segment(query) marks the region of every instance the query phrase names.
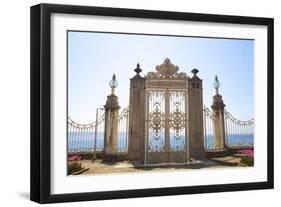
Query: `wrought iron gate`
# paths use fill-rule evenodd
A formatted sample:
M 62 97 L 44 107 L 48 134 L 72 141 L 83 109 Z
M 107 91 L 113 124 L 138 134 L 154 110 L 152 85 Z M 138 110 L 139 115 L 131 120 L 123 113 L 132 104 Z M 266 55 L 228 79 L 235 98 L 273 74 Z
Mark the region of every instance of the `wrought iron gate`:
M 146 160 L 149 155 L 151 158 L 150 160 L 161 160 L 161 162 L 170 162 L 174 160 L 170 158 L 174 154 L 184 153 L 183 157 L 187 158 L 183 160 L 188 160 L 189 155 L 187 155 L 187 141 L 188 143 L 187 134 L 187 112 L 186 105 L 187 89 L 175 89 L 169 88 L 167 89 L 148 89 L 146 95 L 147 104 L 146 108 L 146 134 L 147 138 L 146 149 Z M 153 164 L 153 161 L 149 162 Z
M 182 151 L 186 151 L 186 124 L 187 120 L 186 113 L 186 100 L 185 90 L 152 90 L 148 91 L 148 108 L 147 112 L 148 122 L 148 152 L 159 152 Z

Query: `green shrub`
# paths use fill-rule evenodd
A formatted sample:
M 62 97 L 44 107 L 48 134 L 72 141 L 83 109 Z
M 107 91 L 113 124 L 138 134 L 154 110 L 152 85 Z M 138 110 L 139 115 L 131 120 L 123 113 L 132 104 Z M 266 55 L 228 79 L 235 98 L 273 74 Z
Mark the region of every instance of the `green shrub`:
M 254 166 L 254 157 L 252 156 L 241 156 L 241 160 L 240 161 L 241 163 L 246 165 L 249 166 Z
M 72 174 L 82 169 L 83 169 L 82 164 L 78 162 L 72 161 L 70 161 L 69 163 L 68 161 L 67 168 L 68 175 Z
M 96 156 L 97 159 L 103 159 L 103 153 L 97 153 Z

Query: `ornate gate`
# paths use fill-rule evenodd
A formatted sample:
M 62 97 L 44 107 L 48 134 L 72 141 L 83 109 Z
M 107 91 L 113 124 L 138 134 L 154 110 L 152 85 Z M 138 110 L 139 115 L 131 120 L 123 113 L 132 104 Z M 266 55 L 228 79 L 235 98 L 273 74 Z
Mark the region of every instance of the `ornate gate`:
M 191 157 L 205 157 L 203 133 L 203 124 L 202 85 L 202 80 L 196 77 L 197 69 L 193 70 L 194 75 L 191 79 L 186 73 L 180 72 L 178 67 L 172 64 L 167 57 L 162 65 L 156 66 L 156 72 L 148 72 L 146 76 L 142 77 L 138 74 L 142 71 L 139 66 L 134 70 L 138 73 L 131 79 L 130 92 L 130 102 L 129 109 L 130 113 L 129 128 L 129 137 L 128 154 L 130 160 L 138 160 L 146 164 L 171 163 L 185 163 L 189 161 Z
M 188 79 L 186 73 L 178 73 L 178 67 L 171 64 L 170 60 L 166 59 L 162 65 L 156 67 L 157 73 L 151 72 L 147 74 L 146 81 L 146 100 L 145 98 L 146 105 L 146 131 L 145 138 L 146 142 L 145 157 L 145 163 L 178 162 L 186 162 L 189 160 L 188 139 L 187 127 L 188 119 L 186 111 L 187 111 L 187 89 Z

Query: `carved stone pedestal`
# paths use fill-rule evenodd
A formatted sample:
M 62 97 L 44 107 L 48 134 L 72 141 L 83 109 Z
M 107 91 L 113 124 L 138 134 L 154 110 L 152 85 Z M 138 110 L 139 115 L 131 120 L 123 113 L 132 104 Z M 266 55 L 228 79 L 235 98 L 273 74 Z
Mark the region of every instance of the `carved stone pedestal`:
M 213 111 L 213 120 L 214 140 L 214 144 L 215 150 L 220 151 L 224 151 L 226 150 L 225 137 L 224 118 L 224 109 L 225 105 L 222 99 L 222 97 L 218 92 L 219 85 L 220 85 L 218 80 L 216 75 L 215 81 L 217 81 L 218 82 L 218 86 L 214 88 L 216 88 L 216 94 L 217 95 L 213 96 L 213 103 L 211 107 Z
M 105 119 L 104 148 L 104 158 L 111 156 L 118 153 L 117 145 L 118 137 L 118 121 L 119 111 L 120 107 L 118 102 L 118 98 L 114 93 L 114 88 L 116 88 L 118 84 L 116 80 L 116 76 L 114 75 L 113 74 L 113 78 L 110 83 L 111 85 L 112 91 L 111 95 L 107 96 L 107 100 L 105 106 L 104 105 L 105 111 Z

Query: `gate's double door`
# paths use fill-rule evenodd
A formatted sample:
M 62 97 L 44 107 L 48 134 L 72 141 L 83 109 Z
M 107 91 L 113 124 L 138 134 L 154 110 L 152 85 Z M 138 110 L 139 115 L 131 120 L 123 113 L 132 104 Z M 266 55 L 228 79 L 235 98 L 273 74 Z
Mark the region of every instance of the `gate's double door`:
M 156 90 L 147 90 L 147 108 L 146 113 L 147 121 L 146 125 L 147 133 L 147 152 L 150 157 L 151 155 L 152 163 L 154 159 L 159 162 L 174 161 L 169 158 L 165 158 L 173 152 L 180 156 L 179 152 L 183 152 L 183 153 L 187 151 L 187 109 L 186 90 L 170 89 Z

